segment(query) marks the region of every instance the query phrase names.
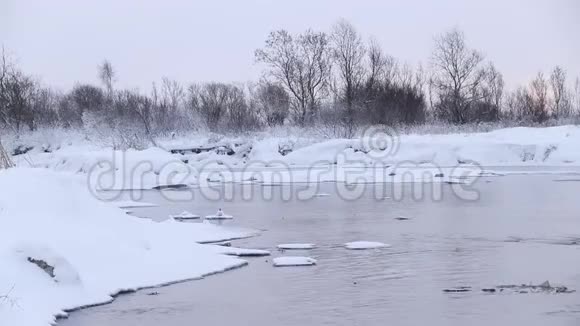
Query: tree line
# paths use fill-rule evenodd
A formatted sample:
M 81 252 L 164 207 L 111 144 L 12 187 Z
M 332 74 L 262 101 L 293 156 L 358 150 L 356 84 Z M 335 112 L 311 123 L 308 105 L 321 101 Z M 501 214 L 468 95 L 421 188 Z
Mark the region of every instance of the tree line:
M 339 20 L 328 33 L 310 30 L 295 34 L 283 30 L 271 31 L 262 48 L 255 50 L 255 60 L 264 67 L 263 76 L 257 83 L 224 83 L 212 82 L 187 85 L 165 78 L 147 94 L 132 89 L 118 89 L 115 85 L 116 73 L 111 63 L 105 60 L 98 68 L 100 85 L 78 83 L 68 92 L 60 92 L 44 85 L 17 67 L 4 50 L 0 59 L 0 127 L 18 133 L 24 130 L 35 130 L 42 127 L 91 128 L 106 133 L 115 131 L 125 144 L 144 138 L 153 142 L 155 136 L 179 131 L 205 128 L 211 131 L 239 133 L 283 125 L 322 128 L 332 131 L 334 136 L 353 137 L 362 126 L 375 124 L 396 125 L 414 125 L 439 121 L 458 125 L 487 122 L 505 121 L 520 125 L 545 123 L 550 120 L 561 120 L 578 116 L 580 109 L 580 80 L 571 81 L 563 68 L 557 66 L 547 76 L 541 72 L 528 84 L 511 91 L 506 90 L 501 72 L 477 50 L 469 47 L 464 34 L 456 28 L 436 36 L 428 66 L 412 67 L 387 54 L 373 38 L 368 41 L 347 21 Z

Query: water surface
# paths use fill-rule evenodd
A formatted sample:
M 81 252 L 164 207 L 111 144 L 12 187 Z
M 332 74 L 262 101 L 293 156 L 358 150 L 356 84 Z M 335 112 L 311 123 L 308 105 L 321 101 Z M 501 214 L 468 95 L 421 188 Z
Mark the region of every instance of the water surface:
M 580 182 L 555 182 L 556 176 L 508 176 L 479 180 L 476 185 L 481 199 L 467 202 L 451 194 L 451 185 L 443 185 L 443 200 L 431 200 L 431 187 L 424 187 L 424 199 L 412 198 L 412 184 L 387 187 L 385 197 L 392 197 L 396 187 L 403 187 L 404 198 L 376 200 L 375 185 L 367 185 L 364 194 L 356 201 L 341 200 L 334 183 L 322 184 L 319 191 L 330 195 L 306 201 L 284 201 L 274 194 L 289 186 L 269 187 L 274 199 L 265 200 L 258 185 L 230 185 L 234 193 L 239 193 L 242 187 L 254 189 L 257 193 L 251 200 L 209 201 L 196 194 L 194 201 L 170 202 L 157 191 L 145 192 L 143 200 L 158 203 L 159 207 L 135 210 L 134 214 L 160 220 L 185 209 L 201 215 L 213 213 L 219 206 L 237 218 L 224 223 L 224 227 L 242 227 L 262 230 L 262 236 L 232 242 L 235 246 L 272 250 L 272 257 L 250 258 L 249 266 L 202 280 L 177 284 L 155 290 L 160 295 L 150 296 L 147 290 L 119 297 L 113 304 L 78 311 L 58 324 L 64 326 L 116 326 L 257 325 L 580 325 L 580 294 L 485 294 L 479 289 L 503 284 L 540 283 L 546 280 L 580 291 Z M 307 255 L 319 260 L 315 267 L 272 268 L 272 258 L 282 255 Z M 343 248 L 342 243 L 357 240 L 379 241 L 391 244 L 392 248 L 364 251 L 350 251 Z M 276 244 L 295 242 L 317 243 L 318 247 L 310 251 L 281 252 L 275 249 Z M 442 291 L 453 286 L 473 286 L 472 293 L 449 294 Z M 410 217 L 408 221 L 395 220 L 399 216 Z

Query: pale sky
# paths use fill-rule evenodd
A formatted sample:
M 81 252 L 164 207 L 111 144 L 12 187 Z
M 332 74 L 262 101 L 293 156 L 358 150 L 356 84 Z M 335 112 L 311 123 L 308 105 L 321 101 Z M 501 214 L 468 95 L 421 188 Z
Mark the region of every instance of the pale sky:
M 163 0 L 0 0 L 0 41 L 25 71 L 38 77 L 44 83 L 66 90 L 78 82 L 97 83 L 96 66 L 106 58 L 110 60 L 117 72 L 117 87 L 150 89 L 151 83 L 165 76 L 183 83 L 206 81 L 243 82 L 260 78 L 261 69 L 254 61 L 254 50 L 262 46 L 269 31 L 284 28 L 296 33 L 309 28 L 326 31 L 340 18 L 348 19 L 365 37 L 374 36 L 388 53 L 409 64 L 428 63 L 435 35 L 457 26 L 464 31 L 471 46 L 482 51 L 502 72 L 509 86 L 529 81 L 540 69 L 547 73 L 557 63 L 567 69 L 570 80 L 580 75 L 580 0 L 574 0 L 406 0 L 294 0 L 290 1 L 244 0 Z

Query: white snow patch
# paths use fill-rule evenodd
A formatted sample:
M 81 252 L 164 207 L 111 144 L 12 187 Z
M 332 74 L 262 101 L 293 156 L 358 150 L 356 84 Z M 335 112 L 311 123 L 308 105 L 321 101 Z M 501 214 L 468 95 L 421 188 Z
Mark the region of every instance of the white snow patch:
M 275 267 L 296 266 L 309 266 L 314 265 L 318 262 L 314 259 L 309 257 L 293 256 L 289 256 L 285 257 L 278 257 L 273 259 L 273 264 Z

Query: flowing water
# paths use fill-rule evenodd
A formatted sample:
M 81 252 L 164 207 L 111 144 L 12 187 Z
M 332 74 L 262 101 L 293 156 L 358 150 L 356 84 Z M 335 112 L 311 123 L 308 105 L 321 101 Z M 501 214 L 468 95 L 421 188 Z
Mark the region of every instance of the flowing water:
M 143 201 L 158 203 L 159 207 L 135 210 L 134 214 L 160 220 L 185 210 L 205 216 L 220 207 L 237 218 L 223 223 L 225 227 L 241 227 L 262 230 L 261 236 L 234 241 L 233 246 L 271 250 L 272 257 L 249 258 L 249 266 L 203 279 L 117 297 L 115 303 L 74 312 L 69 319 L 58 322 L 60 326 L 111 326 L 268 325 L 580 325 L 580 294 L 520 293 L 516 291 L 485 293 L 480 289 L 505 284 L 540 283 L 547 281 L 580 291 L 580 183 L 555 176 L 507 176 L 480 180 L 474 185 L 481 195 L 477 201 L 465 201 L 451 192 L 452 185 L 442 184 L 442 200 L 433 200 L 433 188 L 423 186 L 423 198 L 414 198 L 412 184 L 390 185 L 380 200 L 376 199 L 376 185 L 366 185 L 364 194 L 356 200 L 342 200 L 334 183 L 321 184 L 319 192 L 329 194 L 305 201 L 283 200 L 278 195 L 290 186 L 264 187 L 256 185 L 227 186 L 235 193 L 250 189 L 255 191 L 253 198 L 217 202 L 197 196 L 193 201 L 177 202 L 169 200 L 158 191 L 145 192 Z M 318 260 L 317 266 L 276 268 L 272 266 L 272 258 L 285 255 L 306 255 Z M 343 248 L 343 243 L 357 240 L 381 241 L 393 245 L 388 249 L 350 251 Z M 278 243 L 317 243 L 315 250 L 279 252 L 275 247 Z M 472 291 L 464 293 L 446 293 L 442 290 L 457 286 L 472 286 Z M 274 194 L 272 199 L 265 199 L 260 193 L 266 190 Z M 410 218 L 404 221 L 395 219 L 398 215 Z M 394 195 L 401 190 L 402 198 Z M 156 290 L 159 295 L 147 295 Z

